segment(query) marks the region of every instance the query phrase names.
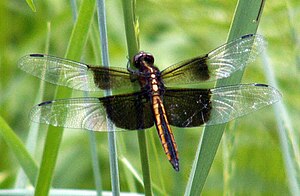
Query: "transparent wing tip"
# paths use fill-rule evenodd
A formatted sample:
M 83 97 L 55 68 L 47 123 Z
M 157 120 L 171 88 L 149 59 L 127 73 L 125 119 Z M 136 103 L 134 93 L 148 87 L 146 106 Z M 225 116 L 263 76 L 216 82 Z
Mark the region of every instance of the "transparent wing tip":
M 44 109 L 46 108 L 47 110 L 49 106 L 51 109 L 51 103 L 52 105 L 54 101 L 46 101 L 34 106 L 31 110 L 29 116 L 30 114 L 30 120 L 33 122 L 38 123 L 51 124 L 53 123 L 49 123 L 51 122 L 44 119 L 48 119 L 43 117 L 42 116 L 42 111 L 44 107 Z M 48 113 L 43 114 L 46 115 L 48 115 Z
M 256 84 L 246 84 L 216 88 L 211 90 L 213 98 L 212 103 L 211 117 L 206 124 L 211 125 L 222 124 L 256 111 L 273 104 L 281 100 L 282 96 L 280 92 L 275 88 L 271 86 L 264 84 Z
M 22 70 L 28 73 L 32 73 L 34 70 L 34 66 L 35 68 L 34 63 L 35 59 L 39 58 L 43 58 L 46 56 L 42 54 L 29 54 L 27 55 L 26 55 L 20 58 L 18 62 L 18 67 Z
M 268 105 L 270 105 L 279 101 L 281 101 L 282 97 L 282 95 L 279 90 L 276 89 L 276 88 L 266 84 L 254 83 L 253 86 L 261 87 L 262 88 L 266 88 L 264 93 L 266 93 L 264 94 L 269 96 L 267 96 L 269 101 Z
M 35 105 L 31 110 L 29 114 L 29 117 L 31 121 L 37 123 L 41 123 L 40 119 L 41 115 L 40 105 L 39 107 L 39 105 Z
M 267 44 L 263 36 L 262 35 L 254 34 L 249 34 L 248 36 L 247 34 L 245 38 L 252 37 L 251 39 L 253 39 L 252 50 L 251 48 L 252 52 L 250 53 L 249 62 L 250 62 L 254 61 L 256 56 L 262 52 L 265 48 Z M 243 37 L 242 38 L 243 40 Z
M 245 61 L 246 63 L 247 64 L 252 62 L 255 61 L 256 57 L 264 50 L 267 44 L 263 36 L 258 34 L 248 34 L 241 37 L 240 45 L 244 45 L 244 49 L 243 47 L 244 52 L 249 54 L 248 60 Z M 243 43 L 244 42 L 246 43 Z
M 26 62 L 28 62 L 28 58 L 30 58 L 30 56 L 28 55 L 24 55 L 26 56 L 21 57 L 18 62 L 18 67 L 22 70 L 27 72 L 27 68 L 25 68 L 27 64 Z

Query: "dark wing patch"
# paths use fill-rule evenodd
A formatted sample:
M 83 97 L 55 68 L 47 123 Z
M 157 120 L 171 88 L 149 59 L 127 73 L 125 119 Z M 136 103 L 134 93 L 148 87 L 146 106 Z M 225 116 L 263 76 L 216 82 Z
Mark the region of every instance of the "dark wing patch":
M 210 80 L 210 72 L 208 68 L 208 64 L 207 62 L 208 58 L 207 55 L 202 57 L 198 57 L 180 62 L 176 64 L 169 67 L 162 71 L 162 77 L 166 85 L 179 84 L 185 84 L 193 82 L 206 81 Z
M 32 54 L 22 57 L 19 61 L 19 67 L 23 70 L 45 81 L 55 84 L 72 88 L 77 90 L 88 91 L 99 91 L 102 89 L 120 89 L 135 88 L 139 86 L 137 82 L 131 82 L 129 73 L 126 69 L 118 68 L 113 68 L 109 69 L 104 67 L 97 67 L 91 66 L 86 64 L 52 56 L 41 54 Z
M 164 95 L 163 101 L 166 111 L 169 122 L 171 125 L 179 127 L 194 127 L 201 126 L 209 120 L 210 116 L 211 105 L 210 100 L 210 94 L 211 94 L 209 89 L 167 89 Z
M 138 93 L 129 94 L 113 96 L 106 97 L 100 98 L 100 100 L 105 108 L 108 116 L 113 123 L 118 127 L 130 130 L 136 130 L 149 128 L 154 125 L 150 102 L 146 99 L 142 93 L 138 92 Z
M 32 121 L 42 123 L 49 124 L 55 126 L 70 128 L 81 128 L 96 131 L 107 131 L 107 125 L 106 114 L 116 126 L 122 129 L 132 130 L 145 129 L 153 126 L 153 119 L 149 103 L 143 99 L 139 93 L 135 94 L 132 94 L 99 98 L 79 98 L 63 99 L 44 102 L 34 107 L 33 108 L 30 115 Z
M 241 37 L 219 47 L 206 55 L 198 57 L 178 63 L 174 65 L 169 67 L 162 71 L 162 77 L 164 81 L 166 86 L 170 86 L 180 84 L 191 84 L 201 82 L 205 82 L 214 81 L 218 79 L 230 77 L 229 76 L 233 73 L 245 67 L 249 63 L 254 61 L 257 56 L 263 49 L 265 44 L 262 36 L 258 35 L 251 34 Z
M 130 76 L 129 72 L 126 70 L 121 68 L 113 67 L 108 68 L 104 67 L 93 66 L 89 66 L 89 70 L 93 72 L 94 83 L 98 88 L 103 89 L 132 89 L 136 90 L 139 89 L 139 85 L 137 81 L 132 81 L 133 76 Z

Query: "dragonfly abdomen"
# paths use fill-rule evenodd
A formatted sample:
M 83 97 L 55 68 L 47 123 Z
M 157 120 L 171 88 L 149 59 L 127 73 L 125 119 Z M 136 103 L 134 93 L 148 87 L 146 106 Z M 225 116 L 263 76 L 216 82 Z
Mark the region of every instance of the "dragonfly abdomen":
M 179 163 L 177 146 L 175 140 L 173 133 L 169 124 L 165 110 L 160 96 L 159 95 L 156 95 L 152 96 L 152 108 L 154 116 L 155 123 L 161 143 L 166 154 L 168 159 L 176 171 L 179 171 Z

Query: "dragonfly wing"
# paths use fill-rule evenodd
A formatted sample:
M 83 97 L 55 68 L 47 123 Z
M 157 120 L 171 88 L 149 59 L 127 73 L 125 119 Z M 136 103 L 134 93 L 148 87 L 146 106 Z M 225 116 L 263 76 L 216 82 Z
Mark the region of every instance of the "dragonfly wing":
M 228 77 L 234 72 L 245 67 L 249 63 L 255 60 L 258 54 L 261 52 L 265 45 L 263 37 L 259 35 L 250 34 L 234 40 L 217 48 L 206 55 L 181 62 L 169 67 L 162 71 L 162 76 L 164 81 L 167 86 L 175 85 L 180 83 L 183 84 L 190 84 L 194 83 L 203 82 L 215 81 L 215 80 Z
M 208 125 L 222 124 L 255 111 L 256 111 L 281 100 L 281 95 L 279 91 L 273 87 L 267 85 L 261 84 L 246 84 L 242 85 L 231 86 L 216 88 L 211 90 L 212 94 L 212 103 L 211 118 L 205 123 Z
M 136 92 L 138 93 L 127 94 L 112 96 L 101 98 L 102 103 L 106 109 L 108 116 L 114 124 L 118 127 L 131 130 L 137 130 L 149 128 L 154 125 L 154 119 L 151 110 L 151 106 L 149 101 L 147 100 L 142 92 Z
M 102 89 L 119 88 L 127 88 L 135 84 L 130 81 L 130 77 L 129 73 L 126 69 L 118 68 L 113 68 L 109 69 L 104 67 L 96 67 L 62 58 L 40 54 L 32 54 L 24 56 L 20 59 L 19 63 L 19 67 L 23 70 L 45 81 L 55 84 L 72 88 L 77 90 L 88 91 L 98 91 Z
M 133 96 L 132 94 L 106 97 L 100 98 L 79 98 L 63 99 L 44 102 L 32 108 L 30 116 L 31 120 L 35 122 L 49 124 L 55 126 L 70 128 L 81 128 L 96 131 L 107 131 L 107 117 L 118 127 L 122 129 L 130 130 L 145 129 L 153 126 L 153 122 L 149 104 L 139 97 L 142 96 L 138 93 Z
M 166 89 L 164 96 L 163 103 L 165 107 L 167 117 L 170 124 L 174 126 L 181 127 L 196 127 L 202 125 L 209 120 L 210 116 L 211 104 L 210 106 L 211 93 L 209 89 Z
M 216 88 L 211 90 L 197 89 L 193 89 L 167 90 L 164 97 L 164 103 L 169 121 L 170 124 L 179 127 L 195 127 L 203 125 L 213 125 L 226 123 L 236 118 L 240 117 L 274 103 L 281 99 L 281 94 L 274 88 L 270 86 L 259 84 L 247 84 L 243 85 L 239 85 Z

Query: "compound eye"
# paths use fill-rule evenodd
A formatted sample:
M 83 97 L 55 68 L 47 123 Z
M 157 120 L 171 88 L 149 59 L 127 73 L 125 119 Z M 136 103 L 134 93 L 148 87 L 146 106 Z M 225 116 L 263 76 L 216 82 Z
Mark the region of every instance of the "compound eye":
M 153 64 L 154 62 L 154 58 L 151 54 L 148 54 L 144 57 L 144 61 L 148 63 L 149 64 Z
M 134 65 L 136 68 L 140 68 L 144 54 L 145 53 L 141 52 L 137 54 L 133 57 L 133 61 Z
M 154 57 L 150 54 L 146 53 L 142 51 L 140 52 L 134 56 L 133 61 L 134 61 L 134 65 L 136 68 L 140 68 L 144 63 L 151 64 L 155 63 L 154 62 Z

